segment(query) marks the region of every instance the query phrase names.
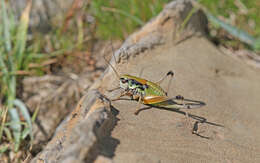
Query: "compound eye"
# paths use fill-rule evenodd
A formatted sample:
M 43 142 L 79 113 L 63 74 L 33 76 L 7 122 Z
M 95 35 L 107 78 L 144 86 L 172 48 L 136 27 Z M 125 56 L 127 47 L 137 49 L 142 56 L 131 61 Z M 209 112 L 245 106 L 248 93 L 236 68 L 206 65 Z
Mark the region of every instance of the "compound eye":
M 121 82 L 124 83 L 128 82 L 128 80 L 124 78 L 120 78 Z

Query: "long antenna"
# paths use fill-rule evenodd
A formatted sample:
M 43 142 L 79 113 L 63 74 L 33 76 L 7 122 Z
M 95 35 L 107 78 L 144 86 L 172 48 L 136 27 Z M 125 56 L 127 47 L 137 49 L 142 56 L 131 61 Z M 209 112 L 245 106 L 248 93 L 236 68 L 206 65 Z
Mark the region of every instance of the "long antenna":
M 104 56 L 103 57 L 106 62 L 112 69 L 116 75 L 119 80 L 120 78 L 120 76 L 115 69 L 110 63 L 109 60 L 108 62 Z M 112 54 L 115 61 L 115 63 L 117 63 L 116 60 L 114 53 L 114 49 L 112 44 L 112 40 L 110 38 L 110 42 L 112 49 Z
M 115 55 L 114 49 L 111 38 L 110 40 L 110 44 L 112 49 L 112 53 L 115 63 L 117 64 L 116 58 Z
M 112 69 L 116 75 L 119 80 L 120 78 L 120 77 L 118 73 L 116 72 L 115 68 L 111 65 L 109 61 L 106 60 L 104 56 L 103 57 L 106 62 Z

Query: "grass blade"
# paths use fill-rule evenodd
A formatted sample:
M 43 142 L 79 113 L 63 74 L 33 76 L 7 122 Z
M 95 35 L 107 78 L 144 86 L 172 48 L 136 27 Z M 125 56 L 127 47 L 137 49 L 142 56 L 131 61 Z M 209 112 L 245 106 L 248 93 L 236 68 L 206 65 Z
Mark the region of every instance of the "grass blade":
M 6 65 L 4 61 L 4 56 L 1 52 L 0 55 L 0 69 L 3 74 L 1 75 L 5 76 L 8 75 L 8 70 Z
M 7 149 L 8 151 L 9 145 L 5 145 L 5 146 L 0 147 L 0 157 L 1 155 L 1 154 L 5 152 Z
M 36 121 L 35 120 L 37 116 L 39 109 L 39 104 L 38 106 L 34 112 L 32 116 L 31 121 L 32 123 Z M 25 138 L 30 132 L 30 128 L 28 127 L 26 128 L 25 128 L 22 134 L 22 139 L 26 139 Z
M 179 32 L 180 31 L 179 33 L 181 34 L 188 23 L 194 13 L 197 12 L 198 9 L 196 8 L 192 8 L 192 9 L 185 18 L 182 24 L 181 25 Z
M 254 46 L 253 46 L 256 51 L 260 51 L 260 37 L 256 38 L 256 39 L 254 43 Z
M 10 141 L 8 142 L 12 142 L 13 140 L 12 135 L 9 129 L 10 128 L 5 127 L 4 129 L 5 135 L 6 135 L 8 140 Z
M 17 99 L 14 100 L 14 105 L 18 108 L 20 109 L 21 113 L 25 119 L 28 125 L 28 128 L 30 135 L 31 140 L 33 140 L 32 125 L 31 119 L 30 115 L 26 106 L 21 100 Z
M 29 20 L 29 16 L 31 8 L 32 2 L 32 0 L 31 0 L 29 1 L 28 1 L 27 5 L 22 14 L 20 20 L 20 22 L 17 33 L 16 38 L 15 55 L 17 59 L 17 69 L 19 70 L 21 67 L 22 69 L 23 57 L 26 45 L 27 37 L 27 32 Z
M 22 140 L 26 138 L 28 134 L 32 133 L 31 132 L 29 127 L 28 127 L 24 129 L 22 133 L 21 138 Z
M 30 121 L 35 122 L 35 120 L 37 116 L 39 111 L 40 105 L 38 105 L 38 106 L 34 112 L 32 116 L 32 120 Z
M 255 39 L 247 33 L 244 31 L 237 28 L 226 23 L 222 21 L 216 17 L 208 13 L 206 13 L 206 14 L 208 18 L 212 23 L 216 24 L 226 30 L 227 32 L 236 37 L 243 42 L 244 42 L 252 46 L 254 45 Z
M 7 14 L 6 6 L 5 5 L 5 1 L 3 0 L 1 0 L 1 4 L 2 8 L 1 7 L 2 13 L 2 19 L 4 27 L 3 30 L 5 42 L 5 48 L 7 52 L 10 52 L 11 50 L 11 43 L 9 25 L 8 19 L 9 21 Z
M 4 128 L 5 124 L 6 117 L 7 115 L 7 110 L 8 110 L 5 106 L 3 109 L 3 114 L 1 114 L 2 120 L 1 126 L 0 129 L 0 143 L 1 141 L 1 140 Z
M 21 139 L 20 140 L 21 136 L 21 127 L 19 115 L 16 109 L 14 108 L 12 108 L 8 110 L 11 120 L 11 128 L 14 136 L 15 146 L 14 151 L 17 152 L 19 148 Z
M 106 7 L 102 7 L 103 12 L 104 11 L 107 11 L 120 14 L 132 20 L 141 26 L 145 24 L 142 20 L 135 16 L 130 14 L 130 13 L 127 12 L 119 9 Z

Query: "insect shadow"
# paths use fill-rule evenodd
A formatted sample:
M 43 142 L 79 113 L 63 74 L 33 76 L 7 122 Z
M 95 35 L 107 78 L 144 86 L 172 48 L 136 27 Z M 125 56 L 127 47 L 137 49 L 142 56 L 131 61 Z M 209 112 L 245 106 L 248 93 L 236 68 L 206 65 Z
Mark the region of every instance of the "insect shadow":
M 183 109 L 169 108 L 161 106 L 157 106 L 146 104 L 144 105 L 148 107 L 144 107 L 140 109 L 139 109 L 136 115 L 138 115 L 140 112 L 154 108 L 162 110 L 164 110 L 178 113 L 179 114 L 183 114 L 181 115 L 187 116 L 195 120 L 195 122 L 193 125 L 192 133 L 202 138 L 209 139 L 211 138 L 206 136 L 201 135 L 198 131 L 199 127 L 199 124 L 203 124 L 203 123 L 214 126 L 223 127 L 224 127 L 223 125 L 212 122 L 210 122 L 204 117 L 188 113 L 184 111 L 181 110 Z M 207 104 L 201 101 L 197 101 L 189 99 L 181 99 L 186 102 L 188 102 L 185 104 L 192 105 L 205 105 Z M 174 98 L 167 100 L 167 104 L 176 104 L 176 102 L 172 99 L 176 99 Z M 132 101 L 132 99 L 124 98 L 120 98 L 120 100 L 123 100 Z M 192 110 L 190 109 L 185 109 L 188 110 Z

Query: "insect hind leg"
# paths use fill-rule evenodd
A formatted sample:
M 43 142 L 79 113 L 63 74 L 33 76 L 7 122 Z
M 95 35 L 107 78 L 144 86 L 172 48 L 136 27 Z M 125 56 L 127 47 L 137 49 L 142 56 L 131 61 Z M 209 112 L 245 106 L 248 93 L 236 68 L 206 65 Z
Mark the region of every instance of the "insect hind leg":
M 135 111 L 134 114 L 136 115 L 140 114 L 138 113 L 144 110 L 146 110 L 151 108 L 153 107 L 149 106 L 144 108 L 142 108 L 143 103 L 142 105 L 142 98 L 139 94 L 138 99 L 139 97 L 138 102 L 138 106 Z M 137 96 L 136 95 L 136 97 L 137 97 Z
M 173 71 L 169 70 L 171 71 L 168 71 L 166 75 L 164 75 L 161 79 L 154 83 L 158 84 L 161 84 L 166 78 L 167 77 L 170 75 L 172 78 L 174 75 Z
M 166 75 L 162 77 L 159 81 L 155 82 L 155 83 L 160 85 L 169 75 L 171 77 L 168 84 L 167 88 L 166 93 L 167 94 L 169 90 L 173 76 L 174 76 L 174 72 L 171 70 L 169 71 L 168 71 Z
M 185 109 L 183 110 L 185 114 L 185 118 L 188 124 L 188 126 L 192 126 L 191 117 L 190 119 L 190 115 Z M 179 95 L 178 95 L 175 97 L 177 100 L 181 100 L 182 101 L 182 105 L 186 105 L 184 102 L 185 98 L 183 96 Z M 198 123 L 194 124 L 192 131 L 193 134 L 194 132 L 195 131 L 197 126 L 198 126 Z M 187 106 L 187 109 L 189 109 L 189 106 Z

